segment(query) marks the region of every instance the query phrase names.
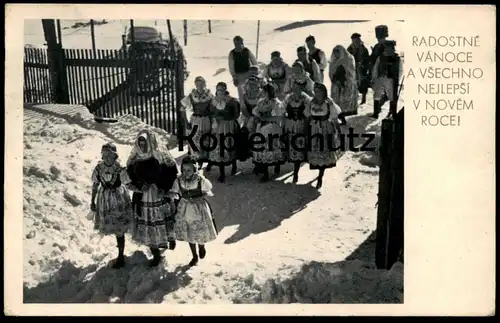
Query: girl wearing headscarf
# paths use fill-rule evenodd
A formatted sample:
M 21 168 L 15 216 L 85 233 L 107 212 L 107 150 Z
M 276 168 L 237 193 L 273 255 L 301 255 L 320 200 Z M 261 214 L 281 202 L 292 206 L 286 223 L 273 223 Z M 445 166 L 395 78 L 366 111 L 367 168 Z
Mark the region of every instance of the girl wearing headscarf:
M 243 93 L 241 105 L 241 116 L 240 114 L 241 127 L 239 151 L 239 158 L 242 162 L 253 156 L 248 142 L 248 137 L 256 131 L 256 120 L 252 113 L 258 102 L 263 96 L 263 81 L 258 75 L 251 75 L 246 81 L 243 87 Z M 254 168 L 254 174 L 256 171 Z
M 285 94 L 288 94 L 292 92 L 292 88 L 294 83 L 296 83 L 300 85 L 303 92 L 311 96 L 313 95 L 314 82 L 306 71 L 302 62 L 298 61 L 295 61 L 292 66 L 292 74 L 287 80 L 285 84 L 284 89 Z
M 132 200 L 134 211 L 134 219 L 132 237 L 137 243 L 149 246 L 154 258 L 150 262 L 151 267 L 157 266 L 161 260 L 161 254 L 160 249 L 175 248 L 174 218 L 175 206 L 169 194 L 178 172 L 175 160 L 168 151 L 160 151 L 154 132 L 148 129 L 142 129 L 138 134 L 127 164 L 127 171 L 129 179 L 128 186 L 133 192 Z
M 294 91 L 286 96 L 283 102 L 283 107 L 286 112 L 286 117 L 284 121 L 284 130 L 288 137 L 288 146 L 287 161 L 294 164 L 293 183 L 297 183 L 299 170 L 302 162 L 306 162 L 306 121 L 305 110 L 312 98 L 302 91 L 301 85 L 297 83 L 292 83 L 292 90 Z
M 283 100 L 284 96 L 284 89 L 286 81 L 290 75 L 291 69 L 283 60 L 279 51 L 275 51 L 271 53 L 271 61 L 266 67 L 263 72 L 263 78 L 266 78 L 277 86 L 278 90 L 278 98 Z
M 253 155 L 253 160 L 258 172 L 263 172 L 262 182 L 269 181 L 268 167 L 273 165 L 276 176 L 280 173 L 280 165 L 286 162 L 286 156 L 280 138 L 283 133 L 281 126 L 284 114 L 281 103 L 277 97 L 275 87 L 268 83 L 264 88 L 265 97 L 259 100 L 257 105 L 252 112 L 257 121 L 257 125 L 256 132 L 265 137 L 265 143 L 256 146 Z
M 190 129 L 197 126 L 197 130 L 193 137 L 193 142 L 196 144 L 198 151 L 194 151 L 190 146 L 190 154 L 197 160 L 199 169 L 203 167 L 203 162 L 208 162 L 208 149 L 210 142 L 210 138 L 206 136 L 201 137 L 211 132 L 211 124 L 210 105 L 213 98 L 214 97 L 209 88 L 207 88 L 205 79 L 201 76 L 195 77 L 195 87 L 181 102 L 182 105 L 181 110 L 187 119 L 187 113 L 190 113 Z M 202 143 L 201 138 L 205 138 Z M 210 165 L 206 166 L 209 170 Z
M 358 110 L 358 96 L 356 70 L 356 65 L 354 57 L 341 45 L 336 45 L 332 51 L 329 75 L 331 82 L 331 95 L 332 99 L 340 108 L 342 112 L 342 116 L 356 115 Z M 346 123 L 343 119 L 341 123 Z
M 181 166 L 181 173 L 176 180 L 171 191 L 179 202 L 177 208 L 175 227 L 176 236 L 177 240 L 188 242 L 192 253 L 192 259 L 189 264 L 191 266 L 197 265 L 199 259 L 205 258 L 206 252 L 205 245 L 209 242 L 215 240 L 218 234 L 210 205 L 205 198 L 207 196 L 213 196 L 211 182 L 199 173 L 196 167 L 196 162 L 190 155 L 183 159 Z M 196 245 L 198 245 L 199 258 L 198 255 Z
M 211 163 L 219 166 L 219 174 L 218 182 L 225 182 L 225 166 L 232 165 L 231 175 L 235 175 L 237 170 L 236 138 L 238 138 L 239 130 L 238 118 L 240 114 L 240 105 L 237 99 L 232 97 L 227 90 L 227 85 L 223 82 L 219 82 L 216 87 L 216 94 L 212 101 L 212 132 L 217 140 L 216 148 L 211 150 L 209 154 L 209 158 Z M 220 141 L 224 138 L 224 142 Z
M 120 268 L 124 266 L 125 262 L 124 255 L 125 239 L 124 235 L 128 230 L 132 221 L 133 216 L 131 200 L 127 188 L 123 185 L 122 180 L 127 177 L 125 169 L 119 164 L 116 146 L 112 143 L 107 143 L 101 147 L 101 159 L 92 172 L 92 192 L 91 209 L 94 213 L 94 229 L 105 235 L 113 234 L 116 236 L 118 251 L 118 256 L 113 265 L 114 268 Z
M 307 158 L 311 170 L 318 169 L 319 173 L 317 184 L 317 188 L 322 187 L 322 180 L 326 169 L 334 167 L 341 154 L 340 147 L 340 126 L 338 117 L 341 112 L 340 107 L 328 97 L 326 86 L 321 83 L 316 83 L 314 89 L 314 97 L 306 107 L 305 114 L 308 118 L 309 132 L 308 130 L 309 141 L 308 154 Z

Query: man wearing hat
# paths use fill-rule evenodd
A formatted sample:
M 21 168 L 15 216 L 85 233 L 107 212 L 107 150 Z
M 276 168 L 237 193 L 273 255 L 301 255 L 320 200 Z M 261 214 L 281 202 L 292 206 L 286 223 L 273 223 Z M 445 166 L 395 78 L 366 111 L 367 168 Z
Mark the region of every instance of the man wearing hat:
M 243 85 L 246 79 L 248 78 L 250 70 L 252 66 L 257 66 L 257 61 L 254 55 L 251 50 L 244 46 L 243 38 L 240 36 L 233 37 L 234 49 L 229 52 L 228 60 L 229 70 L 232 76 L 234 85 L 238 88 L 238 95 L 241 102 L 242 97 Z
M 309 50 L 308 55 L 310 61 L 314 61 L 318 64 L 320 72 L 320 82 L 323 82 L 324 78 L 324 70 L 326 69 L 327 65 L 327 61 L 325 53 L 320 49 L 315 47 L 316 42 L 314 36 L 310 35 L 305 39 L 306 45 L 308 49 Z
M 388 27 L 385 25 L 379 25 L 375 27 L 375 33 L 377 41 L 377 44 L 373 47 L 372 48 L 372 52 L 370 58 L 371 63 L 372 65 L 373 67 L 377 59 L 382 53 L 384 50 L 384 44 L 386 40 L 389 36 L 388 31 Z
M 351 35 L 352 44 L 348 46 L 347 51 L 355 58 L 356 68 L 356 73 L 358 85 L 358 90 L 362 95 L 362 99 L 361 104 L 366 103 L 366 96 L 368 89 L 370 85 L 370 55 L 368 49 L 364 45 L 361 39 L 361 35 L 359 33 L 355 33 Z
M 377 44 L 373 47 L 371 48 L 372 52 L 370 56 L 370 72 L 373 72 L 373 68 L 378 58 L 383 53 L 384 49 L 384 44 L 387 38 L 388 36 L 389 38 L 388 27 L 385 25 L 379 25 L 375 27 L 375 33 L 377 41 Z M 382 106 L 387 100 L 387 96 L 386 98 L 385 93 L 380 100 Z
M 383 44 L 383 53 L 378 57 L 372 72 L 372 86 L 374 93 L 374 112 L 373 117 L 377 119 L 379 115 L 384 102 L 381 101 L 384 95 L 390 102 L 390 114 L 395 112 L 397 106 L 399 81 L 402 74 L 402 63 L 400 57 L 395 51 L 396 42 L 392 40 L 386 40 Z

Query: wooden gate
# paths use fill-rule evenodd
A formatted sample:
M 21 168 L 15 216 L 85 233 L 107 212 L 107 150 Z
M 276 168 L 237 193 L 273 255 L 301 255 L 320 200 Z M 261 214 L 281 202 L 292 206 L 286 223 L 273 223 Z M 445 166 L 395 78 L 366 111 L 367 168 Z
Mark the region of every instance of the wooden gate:
M 62 62 L 64 68 L 59 69 L 59 73 L 64 73 L 65 82 L 63 91 L 65 95 L 55 95 L 57 86 L 50 77 L 47 50 L 25 48 L 25 69 L 24 98 L 26 102 L 43 103 L 53 103 L 84 105 L 97 117 L 110 119 L 129 114 L 137 117 L 146 123 L 176 135 L 182 128 L 179 107 L 184 94 L 185 60 L 180 46 L 171 46 L 163 44 L 146 45 L 139 44 L 127 50 L 117 50 L 61 49 L 58 55 L 51 55 Z

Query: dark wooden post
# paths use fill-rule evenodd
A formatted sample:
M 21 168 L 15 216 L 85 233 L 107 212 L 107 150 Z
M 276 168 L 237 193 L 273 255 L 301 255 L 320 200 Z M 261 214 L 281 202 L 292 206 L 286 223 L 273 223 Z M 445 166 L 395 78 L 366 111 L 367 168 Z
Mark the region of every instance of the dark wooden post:
M 130 20 L 130 24 L 131 32 L 130 30 L 131 40 L 132 45 L 135 41 L 135 37 L 134 22 L 133 20 Z
M 60 21 L 58 18 L 57 23 L 57 28 L 58 38 L 58 42 L 62 47 L 62 34 Z
M 392 174 L 392 185 L 390 210 L 388 220 L 387 248 L 386 253 L 385 267 L 388 269 L 397 261 L 401 251 L 404 247 L 404 106 L 399 112 L 394 115 L 394 126 L 393 147 L 391 164 Z
M 208 20 L 208 30 L 210 34 L 212 31 L 211 24 L 211 20 Z
M 187 46 L 187 20 L 185 20 L 183 21 L 184 33 L 184 46 Z
M 92 19 L 91 18 L 90 23 L 91 38 L 92 44 L 92 48 L 95 56 L 96 52 L 95 35 L 94 20 Z
M 382 269 L 386 268 L 387 245 L 388 239 L 387 235 L 388 231 L 387 225 L 390 211 L 392 186 L 392 175 L 391 164 L 393 133 L 393 119 L 382 119 L 381 141 L 379 149 L 380 162 L 378 196 L 377 220 L 376 235 L 376 241 L 375 260 L 377 268 Z
M 69 89 L 64 58 L 64 51 L 61 44 L 60 45 L 57 41 L 55 22 L 53 19 L 42 19 L 42 24 L 44 31 L 45 39 L 47 43 L 48 64 L 51 75 L 54 100 L 56 103 L 63 104 L 69 104 Z

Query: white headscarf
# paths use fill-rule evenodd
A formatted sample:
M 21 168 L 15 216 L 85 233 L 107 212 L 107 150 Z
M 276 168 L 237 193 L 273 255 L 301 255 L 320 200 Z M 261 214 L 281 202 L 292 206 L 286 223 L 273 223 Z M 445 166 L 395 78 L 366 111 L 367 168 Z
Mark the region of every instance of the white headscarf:
M 346 72 L 346 79 L 352 79 L 352 77 L 356 77 L 355 60 L 354 56 L 349 53 L 344 46 L 338 45 L 333 48 L 330 59 L 330 76 L 332 76 L 335 72 L 339 66 L 343 66 Z M 336 51 L 340 51 L 340 57 L 337 59 L 334 53 Z
M 148 159 L 152 157 L 156 158 L 160 163 L 174 163 L 175 165 L 175 160 L 172 155 L 168 152 L 161 152 L 159 149 L 155 133 L 149 129 L 141 129 L 138 133 L 133 147 L 126 165 L 128 166 L 136 161 Z M 139 139 L 143 138 L 147 144 L 147 151 L 143 152 L 139 144 Z

